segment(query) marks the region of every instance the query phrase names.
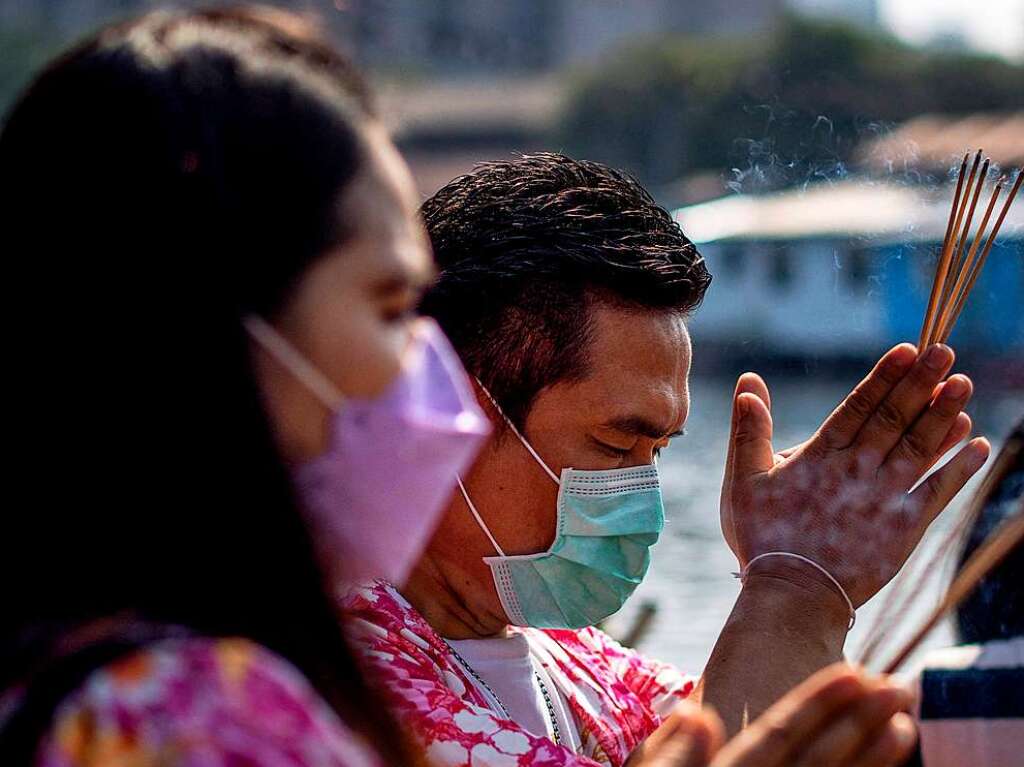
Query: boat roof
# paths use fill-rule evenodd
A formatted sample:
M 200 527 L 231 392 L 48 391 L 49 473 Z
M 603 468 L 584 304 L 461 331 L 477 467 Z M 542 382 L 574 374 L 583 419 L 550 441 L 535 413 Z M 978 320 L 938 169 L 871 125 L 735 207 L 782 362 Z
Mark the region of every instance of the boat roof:
M 920 186 L 856 177 L 832 182 L 820 182 L 769 194 L 757 195 L 734 194 L 673 211 L 673 216 L 690 239 L 699 244 L 733 240 L 862 239 L 874 244 L 915 241 L 941 241 L 945 234 L 953 192 L 953 186 Z M 1023 192 L 1015 202 L 1001 228 L 999 241 L 1024 237 L 1024 196 Z M 981 220 L 991 187 L 986 185 L 974 216 L 974 230 Z M 993 213 L 993 221 L 998 214 L 1006 195 L 1004 190 Z
M 1005 112 L 979 112 L 955 115 L 945 114 L 923 114 L 887 131 L 881 131 L 877 138 L 864 142 L 855 154 L 855 159 L 862 167 L 883 173 L 901 169 L 937 170 L 948 169 L 956 170 L 964 153 L 979 148 L 998 165 L 1004 168 L 1021 167 L 1024 163 L 1024 110 Z

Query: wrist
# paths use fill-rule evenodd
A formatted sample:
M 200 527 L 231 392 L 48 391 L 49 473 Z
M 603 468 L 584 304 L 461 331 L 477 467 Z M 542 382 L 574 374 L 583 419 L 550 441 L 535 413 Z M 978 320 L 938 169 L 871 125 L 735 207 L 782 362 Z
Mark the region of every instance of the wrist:
M 793 627 L 799 631 L 836 639 L 841 647 L 850 626 L 850 607 L 838 587 L 823 573 L 814 566 L 793 557 L 776 556 L 757 560 L 746 572 L 740 597 L 741 601 L 763 615 L 769 620 Z
M 749 720 L 756 718 L 783 694 L 821 668 L 841 660 L 849 621 L 849 609 L 824 576 L 809 573 L 815 568 L 799 561 L 783 562 L 784 557 L 765 557 L 750 567 L 741 591 L 721 633 L 706 667 L 698 690 L 702 702 L 716 707 L 722 714 L 728 732 L 735 733 Z

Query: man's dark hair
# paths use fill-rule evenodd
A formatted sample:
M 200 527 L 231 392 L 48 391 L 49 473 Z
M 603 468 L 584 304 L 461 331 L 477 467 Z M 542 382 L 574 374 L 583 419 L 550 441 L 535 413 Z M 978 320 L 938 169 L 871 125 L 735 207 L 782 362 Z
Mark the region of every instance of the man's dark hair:
M 422 303 L 422 311 L 438 320 L 468 368 L 489 390 L 515 425 L 521 428 L 537 393 L 557 382 L 579 380 L 586 375 L 591 306 L 598 302 L 645 311 L 689 312 L 699 305 L 711 280 L 701 255 L 666 210 L 659 206 L 635 178 L 598 163 L 575 160 L 550 152 L 479 165 L 472 173 L 456 178 L 424 203 L 422 211 L 441 275 Z

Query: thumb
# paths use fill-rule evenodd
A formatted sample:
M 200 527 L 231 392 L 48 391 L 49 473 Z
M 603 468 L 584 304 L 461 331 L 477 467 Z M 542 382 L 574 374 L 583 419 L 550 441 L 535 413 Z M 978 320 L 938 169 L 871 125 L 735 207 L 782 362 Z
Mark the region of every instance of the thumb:
M 724 740 L 724 729 L 721 721 L 713 711 L 703 711 L 694 703 L 683 701 L 647 739 L 630 755 L 625 767 L 706 767 Z
M 735 434 L 738 427 L 738 411 L 736 405 L 736 401 L 742 393 L 750 393 L 761 399 L 770 411 L 771 403 L 770 395 L 767 385 L 760 376 L 752 372 L 747 372 L 740 376 L 737 382 L 734 393 L 734 406 L 727 454 L 726 458 L 723 488 L 730 487 L 733 473 L 734 459 Z
M 730 451 L 733 457 L 733 471 L 734 479 L 740 479 L 770 470 L 774 464 L 774 454 L 772 446 L 772 420 L 768 408 L 761 398 L 748 392 L 738 394 L 734 403 L 734 426 Z

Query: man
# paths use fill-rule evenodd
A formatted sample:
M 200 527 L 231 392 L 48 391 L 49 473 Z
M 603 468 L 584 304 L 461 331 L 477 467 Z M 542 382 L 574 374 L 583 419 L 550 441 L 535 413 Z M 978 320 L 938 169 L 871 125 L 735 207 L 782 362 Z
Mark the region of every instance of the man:
M 600 165 L 545 153 L 486 165 L 450 183 L 422 207 L 441 274 L 422 307 L 439 321 L 479 386 L 479 397 L 497 432 L 457 491 L 435 536 L 402 594 L 381 582 L 352 596 L 347 602 L 356 637 L 392 694 L 398 714 L 427 742 L 429 755 L 440 764 L 624 764 L 679 700 L 692 694 L 719 710 L 730 734 L 814 671 L 840 658 L 853 610 L 891 579 L 934 517 L 987 458 L 988 444 L 976 439 L 914 492 L 908 492 L 941 455 L 971 430 L 963 412 L 972 384 L 964 376 L 945 377 L 954 360 L 950 349 L 937 345 L 919 357 L 908 343 L 892 349 L 810 440 L 782 454 L 772 451 L 769 391 L 759 376 L 746 374 L 737 385 L 721 512 L 724 534 L 744 570 L 744 586 L 699 682 L 617 645 L 590 625 L 617 609 L 643 576 L 662 522 L 656 455 L 681 431 L 687 417 L 691 344 L 684 319 L 702 300 L 711 278 L 694 246 L 636 181 Z M 868 746 L 849 733 L 846 754 Z

